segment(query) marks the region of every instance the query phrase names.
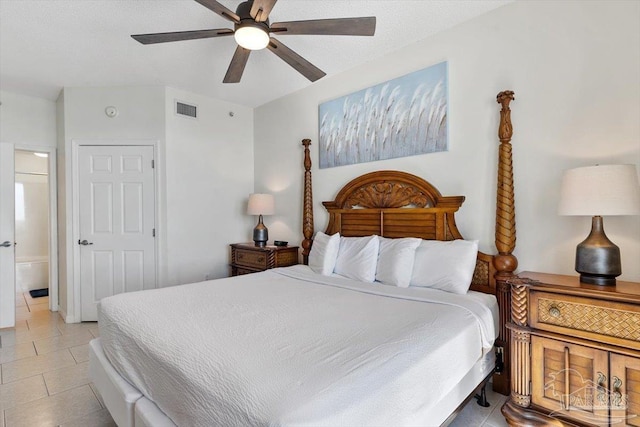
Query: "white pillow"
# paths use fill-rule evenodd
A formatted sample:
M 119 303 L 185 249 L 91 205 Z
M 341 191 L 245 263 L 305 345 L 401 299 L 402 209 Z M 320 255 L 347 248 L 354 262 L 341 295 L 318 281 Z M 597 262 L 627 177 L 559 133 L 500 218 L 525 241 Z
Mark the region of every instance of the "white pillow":
M 466 294 L 470 286 L 475 268 L 478 249 L 478 241 L 468 241 L 462 240 L 444 241 L 424 240 L 416 250 L 414 263 L 410 286 L 426 287 L 438 289 L 458 294 Z
M 409 286 L 412 271 L 414 264 L 416 248 L 421 244 L 421 239 L 417 238 L 401 238 L 395 239 L 379 237 L 380 243 L 377 265 L 376 276 L 376 280 L 384 284 L 397 286 L 405 288 Z
M 340 246 L 334 272 L 340 275 L 357 280 L 367 282 L 373 282 L 375 279 L 379 245 L 378 235 L 363 237 L 342 237 L 340 240 Z
M 330 236 L 322 232 L 317 232 L 314 239 L 309 256 L 308 263 L 309 267 L 316 273 L 324 275 L 332 275 L 336 262 L 340 245 L 340 234 L 338 233 Z

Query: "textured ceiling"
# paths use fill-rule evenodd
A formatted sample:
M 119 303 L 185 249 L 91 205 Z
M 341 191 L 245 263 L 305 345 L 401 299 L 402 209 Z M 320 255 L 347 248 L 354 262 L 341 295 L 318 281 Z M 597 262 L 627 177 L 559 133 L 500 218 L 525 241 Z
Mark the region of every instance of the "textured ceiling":
M 165 85 L 252 107 L 258 106 L 312 84 L 268 50 L 252 52 L 240 84 L 222 84 L 223 78 L 236 46 L 233 37 L 177 42 L 143 46 L 129 37 L 133 34 L 231 27 L 230 23 L 192 0 L 0 0 L 0 89 L 55 100 L 63 86 Z M 271 13 L 270 22 L 361 16 L 377 16 L 377 29 L 374 37 L 288 35 L 277 38 L 331 76 L 501 6 L 512 0 L 426 0 L 420 1 L 280 0 Z M 234 11 L 239 1 L 220 1 Z

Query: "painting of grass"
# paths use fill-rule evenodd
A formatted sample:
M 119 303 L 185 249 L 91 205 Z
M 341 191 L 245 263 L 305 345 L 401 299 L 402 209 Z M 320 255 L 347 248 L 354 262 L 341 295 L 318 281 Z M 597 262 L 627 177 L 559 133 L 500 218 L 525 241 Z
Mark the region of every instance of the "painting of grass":
M 447 75 L 447 63 L 443 62 L 438 64 L 319 105 L 319 160 L 320 168 L 326 168 L 448 150 L 447 113 L 448 88 Z

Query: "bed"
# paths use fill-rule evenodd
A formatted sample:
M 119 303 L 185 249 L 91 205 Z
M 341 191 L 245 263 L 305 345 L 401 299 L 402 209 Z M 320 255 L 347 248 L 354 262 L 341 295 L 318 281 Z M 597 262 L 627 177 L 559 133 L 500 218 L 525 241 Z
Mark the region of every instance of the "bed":
M 109 297 L 101 302 L 99 314 L 100 338 L 90 343 L 90 375 L 118 426 L 227 425 L 321 426 L 337 425 L 446 425 L 469 398 L 485 385 L 498 366 L 493 382 L 495 390 L 507 383 L 508 346 L 503 328 L 508 312 L 508 281 L 517 265 L 512 253 L 515 243 L 510 141 L 509 103 L 513 98 L 513 92 L 500 92 L 497 102 L 502 103 L 496 237 L 497 257 L 478 252 L 470 291 L 462 295 L 426 288 L 390 286 L 316 273 L 308 265 L 314 237 L 309 140 L 304 140 L 303 264 L 254 274 Z M 396 239 L 407 237 L 444 241 L 463 239 L 455 224 L 455 213 L 465 200 L 463 196 L 446 197 L 424 179 L 403 172 L 378 171 L 356 178 L 343 187 L 332 202 L 323 202 L 330 215 L 326 234 L 340 233 L 343 237 L 379 236 Z

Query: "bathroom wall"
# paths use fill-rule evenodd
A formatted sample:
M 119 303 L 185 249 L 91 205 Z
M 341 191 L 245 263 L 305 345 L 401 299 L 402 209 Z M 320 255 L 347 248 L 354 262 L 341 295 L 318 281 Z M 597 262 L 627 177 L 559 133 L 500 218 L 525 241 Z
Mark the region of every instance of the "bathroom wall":
M 48 221 L 49 199 L 47 158 L 36 157 L 32 152 L 22 151 L 16 151 L 15 161 L 16 183 L 16 263 L 47 260 L 49 253 L 48 246 L 49 226 Z

